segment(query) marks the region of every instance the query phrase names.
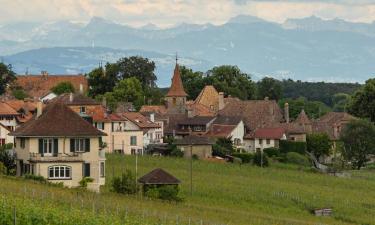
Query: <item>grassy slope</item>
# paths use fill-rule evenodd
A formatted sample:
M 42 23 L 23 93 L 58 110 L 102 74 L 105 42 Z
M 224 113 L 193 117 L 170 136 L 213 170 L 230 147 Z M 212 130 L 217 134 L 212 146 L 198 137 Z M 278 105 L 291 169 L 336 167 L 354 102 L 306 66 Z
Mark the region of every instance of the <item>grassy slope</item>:
M 308 172 L 300 171 L 280 165 L 265 169 L 249 166 L 244 166 L 198 161 L 193 161 L 193 185 L 194 192 L 192 198 L 189 192 L 190 188 L 189 161 L 184 159 L 178 159 L 147 157 L 139 157 L 138 174 L 140 176 L 157 167 L 164 168 L 182 181 L 181 187 L 182 191 L 181 196 L 185 198 L 184 202 L 177 205 L 158 201 L 153 201 L 132 196 L 123 196 L 109 192 L 109 182 L 114 174 L 119 176 L 124 169 L 135 170 L 135 158 L 131 156 L 109 155 L 107 162 L 107 186 L 103 188 L 103 194 L 97 195 L 91 193 L 45 186 L 16 179 L 0 178 L 0 208 L 3 204 L 2 199 L 19 202 L 26 198 L 26 207 L 30 206 L 34 211 L 44 207 L 55 208 L 49 215 L 56 217 L 56 213 L 60 210 L 64 210 L 68 218 L 66 223 L 60 222 L 56 224 L 69 224 L 69 220 L 79 219 L 84 224 L 101 224 L 105 217 L 110 224 L 138 224 L 176 224 L 176 219 L 181 224 L 188 224 L 189 218 L 192 224 L 200 224 L 201 220 L 206 224 L 334 224 L 375 224 L 373 217 L 375 213 L 375 174 L 368 172 L 357 173 L 351 178 L 339 178 Z M 317 207 L 328 207 L 333 207 L 334 215 L 330 218 L 321 218 L 310 215 L 309 209 Z M 10 213 L 12 204 L 6 204 Z M 93 204 L 96 211 L 93 218 Z

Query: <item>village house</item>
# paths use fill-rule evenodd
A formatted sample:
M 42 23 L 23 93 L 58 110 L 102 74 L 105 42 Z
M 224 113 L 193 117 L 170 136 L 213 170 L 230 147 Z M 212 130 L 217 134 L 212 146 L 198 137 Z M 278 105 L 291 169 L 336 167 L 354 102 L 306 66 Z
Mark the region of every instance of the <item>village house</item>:
M 178 121 L 174 136 L 177 138 L 182 138 L 189 135 L 203 135 L 208 132 L 208 131 L 215 119 L 215 117 L 207 116 L 196 116 L 192 118 L 188 117 L 184 120 Z
M 262 151 L 267 148 L 279 148 L 279 141 L 282 140 L 286 140 L 287 138 L 285 129 L 281 128 L 259 128 L 253 132 L 246 135 L 245 138 L 245 147 L 246 151 L 253 153 L 257 152 L 258 151 Z
M 4 126 L 8 128 L 9 130 L 14 131 L 18 124 L 17 119 L 17 117 L 21 114 L 19 113 L 5 102 L 1 101 L 0 102 L 0 123 Z
M 15 137 L 16 146 L 15 150 L 17 157 L 17 175 L 20 176 L 27 174 L 39 175 L 44 177 L 51 182 L 61 182 L 66 186 L 71 187 L 75 187 L 79 186 L 79 182 L 85 177 L 92 177 L 94 181 L 88 184 L 88 188 L 93 190 L 98 191 L 100 186 L 105 184 L 105 152 L 99 147 L 102 139 L 106 134 L 98 130 L 65 105 L 60 102 L 53 102 L 43 109 L 42 104 L 38 103 L 36 115 L 31 119 L 9 134 Z
M 212 157 L 212 145 L 216 142 L 208 137 L 203 136 L 189 135 L 181 139 L 177 139 L 175 145 L 184 153 L 184 157 L 186 157 L 190 158 L 191 156 L 195 156 L 201 159 L 203 158 L 207 158 Z
M 34 101 L 36 100 L 25 98 L 27 99 L 21 100 L 7 100 L 5 103 L 7 104 L 19 113 L 20 114 L 16 117 L 18 125 L 26 122 L 33 117 L 33 116 L 36 112 L 37 101 Z
M 9 128 L 0 123 L 0 147 L 6 144 L 9 144 L 15 142 L 12 140 L 14 140 L 12 136 L 11 136 L 8 134 L 12 131 Z
M 52 99 L 57 96 L 51 92 L 51 89 L 57 85 L 62 82 L 70 82 L 73 86 L 77 93 L 81 88 L 85 93 L 88 89 L 88 83 L 86 77 L 83 75 L 49 75 L 47 71 L 42 71 L 40 75 L 17 75 L 14 85 L 23 89 L 30 98 L 47 101 Z

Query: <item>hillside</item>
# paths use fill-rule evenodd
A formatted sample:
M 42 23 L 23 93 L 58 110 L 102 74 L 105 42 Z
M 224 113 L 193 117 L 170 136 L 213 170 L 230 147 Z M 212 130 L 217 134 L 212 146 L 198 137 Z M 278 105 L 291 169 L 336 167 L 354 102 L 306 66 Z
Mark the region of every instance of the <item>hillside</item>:
M 373 190 L 375 179 L 373 172 L 364 171 L 353 173 L 351 178 L 340 178 L 314 173 L 306 169 L 299 169 L 293 166 L 276 164 L 269 168 L 260 168 L 252 166 L 231 164 L 225 164 L 202 161 L 193 161 L 193 195 L 190 197 L 190 161 L 185 159 L 150 157 L 139 157 L 138 164 L 138 177 L 157 167 L 164 168 L 182 181 L 181 188 L 181 196 L 186 200 L 182 203 L 177 204 L 148 200 L 140 197 L 122 196 L 108 192 L 110 181 L 113 175 L 117 176 L 127 169 L 135 170 L 135 160 L 134 156 L 109 155 L 106 168 L 107 186 L 103 188 L 103 193 L 99 195 L 71 190 L 34 184 L 18 179 L 0 178 L 0 208 L 2 203 L 12 201 L 1 213 L 8 213 L 6 218 L 12 217 L 13 198 L 16 202 L 17 209 L 29 208 L 23 214 L 35 217 L 36 224 L 45 224 L 49 217 L 57 216 L 67 218 L 56 224 L 69 224 L 67 219 L 76 219 L 76 224 L 100 224 L 101 218 L 106 218 L 107 223 L 118 224 L 129 219 L 127 224 L 189 224 L 229 224 L 236 225 L 251 224 L 374 224 L 373 216 L 375 212 L 373 205 L 375 201 L 375 194 Z M 309 210 L 320 207 L 333 207 L 333 217 L 314 217 Z M 38 209 L 46 208 L 56 205 L 53 209 L 42 211 Z M 94 211 L 98 213 L 94 217 L 90 217 Z M 21 204 L 23 198 L 25 203 Z
M 289 20 L 284 24 L 272 23 L 252 16 L 238 16 L 221 25 L 203 24 L 181 24 L 174 27 L 162 29 L 153 26 L 136 28 L 95 17 L 86 24 L 79 24 L 66 21 L 61 21 L 53 23 L 20 23 L 0 26 L 0 54 L 7 63 L 7 56 L 13 59 L 8 61 L 15 63 L 19 61 L 17 53 L 35 49 L 61 47 L 104 47 L 119 50 L 138 49 L 143 51 L 156 52 L 167 55 L 174 55 L 176 51 L 180 56 L 197 60 L 204 59 L 204 63 L 200 63 L 200 70 L 206 71 L 214 65 L 231 64 L 238 65 L 241 69 L 257 78 L 269 75 L 279 79 L 286 78 L 307 81 L 356 82 L 363 82 L 374 74 L 375 68 L 375 31 L 374 24 L 352 23 L 340 20 L 324 20 L 317 18 L 310 18 Z M 85 72 L 92 66 L 83 59 L 75 57 L 75 64 L 70 65 L 76 69 Z M 27 67 L 32 67 L 33 59 L 17 64 L 17 70 L 24 72 Z M 56 59 L 57 64 L 64 65 L 58 50 L 49 55 Z M 167 86 L 170 77 L 160 79 L 164 74 L 157 71 L 161 86 Z M 43 66 L 48 67 L 51 73 L 57 73 L 61 68 L 49 64 Z M 43 60 L 36 49 L 34 56 L 36 60 Z

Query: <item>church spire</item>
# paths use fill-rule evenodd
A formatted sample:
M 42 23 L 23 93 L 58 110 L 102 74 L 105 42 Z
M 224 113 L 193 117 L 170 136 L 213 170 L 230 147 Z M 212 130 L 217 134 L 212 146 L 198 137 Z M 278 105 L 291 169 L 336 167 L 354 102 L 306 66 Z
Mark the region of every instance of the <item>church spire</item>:
M 171 86 L 166 96 L 169 97 L 186 97 L 187 95 L 185 91 L 183 86 L 178 63 L 177 52 L 176 55 L 176 63 L 173 76 L 172 79 Z

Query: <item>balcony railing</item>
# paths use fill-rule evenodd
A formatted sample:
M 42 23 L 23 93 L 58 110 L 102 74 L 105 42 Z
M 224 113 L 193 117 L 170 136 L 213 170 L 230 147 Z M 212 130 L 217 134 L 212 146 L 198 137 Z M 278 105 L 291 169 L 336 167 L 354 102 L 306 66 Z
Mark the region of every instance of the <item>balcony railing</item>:
M 64 162 L 77 162 L 84 161 L 82 155 L 83 154 L 76 153 L 62 154 L 64 153 L 52 154 L 46 154 L 34 153 L 30 153 L 30 161 L 34 161 L 53 162 L 59 162 L 57 161 Z

